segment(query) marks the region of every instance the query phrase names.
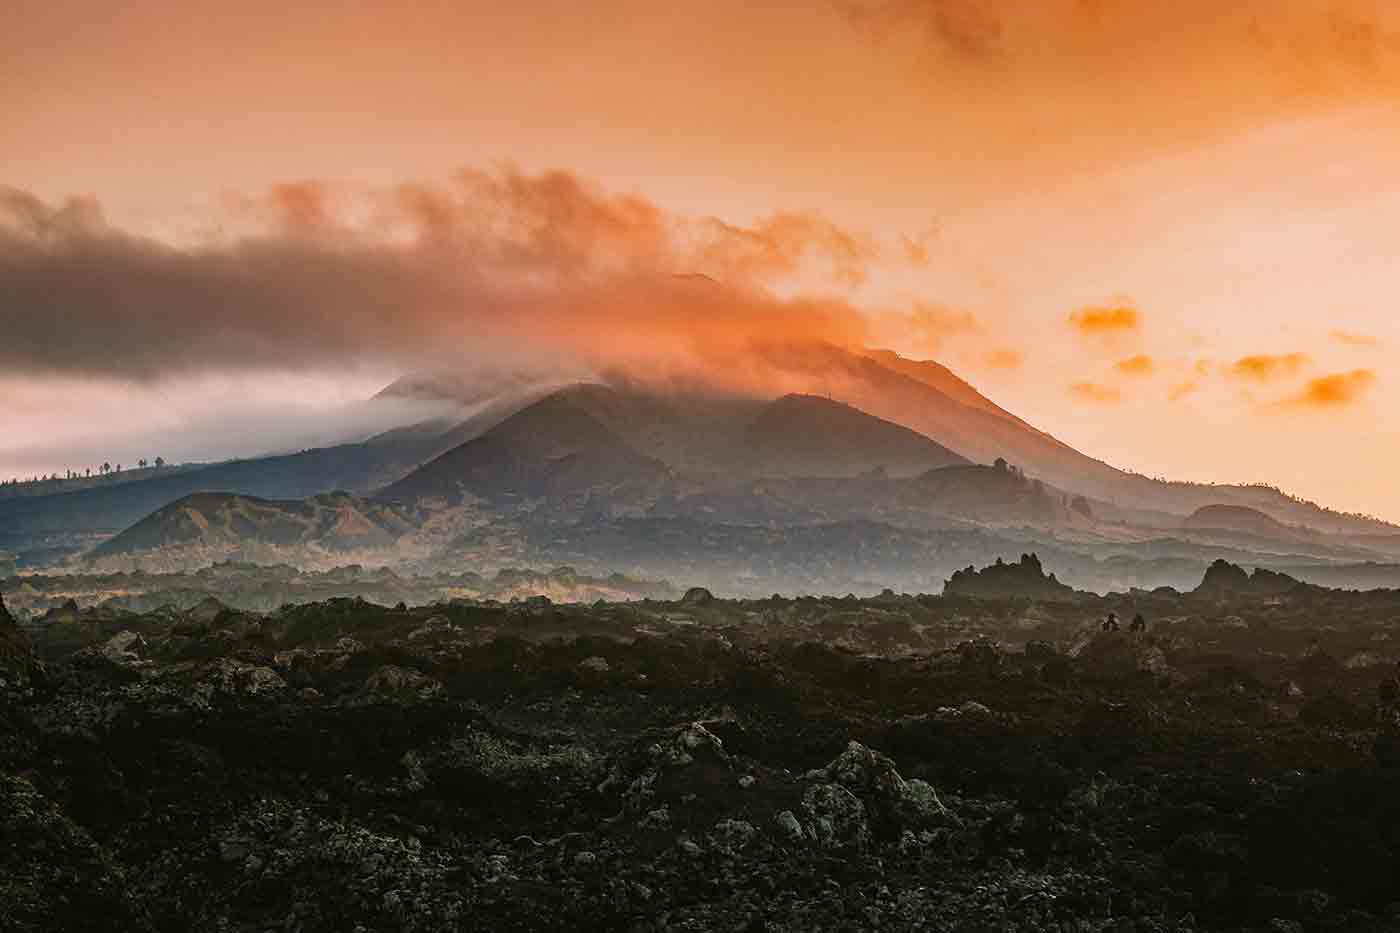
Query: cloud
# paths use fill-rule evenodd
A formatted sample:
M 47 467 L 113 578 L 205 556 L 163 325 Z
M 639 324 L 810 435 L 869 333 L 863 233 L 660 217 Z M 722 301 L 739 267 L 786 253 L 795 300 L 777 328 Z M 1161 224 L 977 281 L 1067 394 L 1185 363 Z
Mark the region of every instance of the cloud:
M 1172 402 L 1177 402 L 1197 392 L 1200 388 L 1199 384 L 1193 381 L 1188 381 L 1176 385 L 1172 387 L 1168 394 L 1168 400 Z
M 1291 377 L 1309 363 L 1309 358 L 1300 352 L 1281 355 L 1262 354 L 1248 356 L 1238 359 L 1230 368 L 1228 373 L 1237 378 L 1261 382 L 1266 382 L 1281 378 Z
M 951 56 L 972 59 L 988 59 L 1002 52 L 1003 26 L 1003 12 L 996 9 L 996 4 L 975 0 L 885 0 L 881 2 L 867 2 L 863 0 L 833 0 L 834 8 L 852 24 L 879 36 L 910 26 L 919 28 L 936 47 Z
M 1069 323 L 1082 334 L 1089 335 L 1111 334 L 1134 331 L 1140 326 L 1140 315 L 1137 309 L 1128 305 L 1090 306 L 1072 313 L 1069 317 Z
M 981 359 L 986 368 L 1006 370 L 1016 369 L 1022 366 L 1024 362 L 1024 356 L 1020 351 L 1008 348 L 999 348 L 987 352 Z
M 1289 400 L 1288 404 L 1298 407 L 1334 407 L 1346 405 L 1358 400 L 1375 381 L 1376 375 L 1374 371 L 1367 369 L 1359 369 L 1348 372 L 1332 374 L 1310 380 L 1299 395 Z
M 1121 374 L 1137 377 L 1151 375 L 1155 370 L 1155 363 L 1149 355 L 1139 354 L 1119 361 L 1114 367 Z
M 1377 337 L 1341 329 L 1333 329 L 1330 335 L 1337 342 L 1354 347 L 1375 347 L 1380 345 L 1381 341 Z
M 1111 404 L 1119 402 L 1122 396 L 1120 390 L 1114 387 L 1091 382 L 1085 381 L 1071 385 L 1070 390 L 1074 397 L 1082 401 L 1097 404 Z
M 941 132 L 955 138 L 966 129 L 981 160 L 1016 164 L 1021 172 L 1029 159 L 1042 169 L 1067 174 L 1209 141 L 1279 121 L 1374 104 L 1393 104 L 1400 96 L 1400 6 L 1373 0 L 899 0 L 831 0 L 836 13 L 860 36 L 881 45 L 891 59 L 913 53 L 907 81 L 939 118 Z M 1132 106 L 1124 106 L 1123 88 L 1132 89 Z
M 955 310 L 926 302 L 917 302 L 911 309 L 898 312 L 890 312 L 880 319 L 881 329 L 889 334 L 885 342 L 902 344 L 918 354 L 933 355 L 939 352 L 947 338 L 983 333 L 983 326 L 972 312 Z
M 712 218 L 671 215 L 643 198 L 610 194 L 565 171 L 534 175 L 467 171 L 443 185 L 407 184 L 388 189 L 337 188 L 311 181 L 279 186 L 260 196 L 231 199 L 224 232 L 178 246 L 110 226 L 96 203 L 77 199 L 54 207 L 25 192 L 0 188 L 0 369 L 9 375 L 88 376 L 149 381 L 212 371 L 300 371 L 386 364 L 407 368 L 521 345 L 599 366 L 655 367 L 686 364 L 723 370 L 725 360 L 754 341 L 815 340 L 853 347 L 869 343 L 875 319 L 882 335 L 927 341 L 951 329 L 976 326 L 972 318 L 926 306 L 869 315 L 841 295 L 886 257 L 878 242 L 813 215 L 781 212 L 745 228 Z

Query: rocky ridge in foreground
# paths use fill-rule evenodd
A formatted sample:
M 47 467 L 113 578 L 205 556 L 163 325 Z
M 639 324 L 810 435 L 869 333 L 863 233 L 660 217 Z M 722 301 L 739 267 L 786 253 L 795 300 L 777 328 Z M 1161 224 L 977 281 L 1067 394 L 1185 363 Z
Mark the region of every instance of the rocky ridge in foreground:
M 1148 605 L 1153 633 L 1099 632 L 1100 604 L 1047 606 L 934 597 L 726 601 L 695 590 L 679 601 L 568 607 L 537 599 L 504 606 L 457 601 L 408 610 L 343 599 L 256 614 L 215 607 L 139 615 L 90 610 L 27 625 L 49 674 L 41 684 L 6 688 L 0 725 L 0 831 L 0 887 L 15 929 L 408 930 L 467 929 L 771 930 L 906 929 L 987 930 L 1391 929 L 1399 817 L 1392 770 L 1373 753 L 1394 658 L 1347 668 L 1321 659 L 1369 633 L 1312 637 L 1305 626 L 1324 603 L 1242 603 L 1223 643 L 1214 603 L 1203 617 L 1168 617 L 1169 601 Z M 1285 659 L 1266 669 L 1249 642 Z M 1239 665 L 1217 666 L 1222 643 Z M 988 627 L 1009 641 L 972 637 Z

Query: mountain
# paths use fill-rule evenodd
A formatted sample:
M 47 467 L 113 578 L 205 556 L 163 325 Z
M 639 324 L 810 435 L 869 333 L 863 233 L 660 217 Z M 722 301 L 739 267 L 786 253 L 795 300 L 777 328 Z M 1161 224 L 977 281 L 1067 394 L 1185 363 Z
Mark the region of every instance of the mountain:
M 739 459 L 754 473 L 766 476 L 853 476 L 876 470 L 895 476 L 910 476 L 941 467 L 968 464 L 966 459 L 932 440 L 898 424 L 872 416 L 848 405 L 818 396 L 790 394 L 767 405 L 742 434 Z
M 406 510 L 341 492 L 320 495 L 301 500 L 277 501 L 223 493 L 198 493 L 169 504 L 99 546 L 93 553 L 98 558 L 171 548 L 203 547 L 208 548 L 235 547 L 251 544 L 285 548 L 313 546 L 326 551 L 347 551 L 390 547 L 418 525 L 414 517 Z
M 499 505 L 536 499 L 557 500 L 613 495 L 657 483 L 669 473 L 666 464 L 637 452 L 574 401 L 569 392 L 557 392 L 512 415 L 481 436 L 457 446 L 384 489 L 377 498 L 408 503 L 436 501 L 451 505 L 475 498 Z
M 1395 526 L 1328 511 L 1266 488 L 1165 483 L 1114 470 L 1017 418 L 937 362 L 907 360 L 887 351 L 858 352 L 824 344 L 791 342 L 753 348 L 729 362 L 745 392 L 723 387 L 714 377 L 676 376 L 657 383 L 607 373 L 590 382 L 564 382 L 548 373 L 475 371 L 401 380 L 380 393 L 387 398 L 433 399 L 433 417 L 379 433 L 362 443 L 229 463 L 65 494 L 0 501 L 0 549 L 37 534 L 103 535 L 127 529 L 91 553 L 99 558 L 182 549 L 194 564 L 211 557 L 285 561 L 325 567 L 352 551 L 428 573 L 454 566 L 577 564 L 601 571 L 630 570 L 755 592 L 782 581 L 810 587 L 921 584 L 967 565 L 1037 549 L 1075 586 L 1191 585 L 1218 557 L 1250 565 L 1383 562 L 1400 538 Z
M 989 463 L 1001 456 L 1023 468 L 1027 473 L 1061 489 L 1093 498 L 1110 507 L 1105 516 L 1167 528 L 1204 506 L 1235 505 L 1256 509 L 1283 523 L 1308 527 L 1331 534 L 1393 534 L 1398 527 L 1375 519 L 1337 512 L 1287 495 L 1271 487 L 1166 482 L 1122 471 L 1084 454 L 1010 414 L 936 362 L 907 360 L 886 351 L 858 352 L 823 343 L 770 343 L 754 353 L 781 384 L 807 384 L 807 391 L 827 395 L 876 416 L 915 430 L 974 462 Z

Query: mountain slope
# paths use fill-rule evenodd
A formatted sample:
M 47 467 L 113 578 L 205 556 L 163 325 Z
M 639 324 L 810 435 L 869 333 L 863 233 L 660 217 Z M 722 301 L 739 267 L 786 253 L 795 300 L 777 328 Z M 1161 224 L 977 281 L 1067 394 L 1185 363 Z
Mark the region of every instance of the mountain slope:
M 236 460 L 120 484 L 46 496 L 0 501 L 0 530 L 13 535 L 113 531 L 128 526 L 173 501 L 198 492 L 217 491 L 277 500 L 296 499 L 340 489 L 362 494 L 402 476 L 437 451 L 438 439 L 417 437 L 395 443 L 342 445 L 292 454 Z
M 1122 471 L 1082 453 L 1009 414 L 936 363 L 912 361 L 881 352 L 859 353 L 824 343 L 787 343 L 767 345 L 756 351 L 771 371 L 787 385 L 798 384 L 917 431 L 975 462 L 988 463 L 1001 456 L 1023 468 L 1030 475 L 1065 490 L 1108 502 L 1126 511 L 1165 513 L 1183 518 L 1206 505 L 1236 505 L 1254 508 L 1285 524 L 1304 525 L 1327 533 L 1384 534 L 1400 530 L 1385 522 L 1332 511 L 1264 486 L 1207 485 L 1165 482 Z
M 665 464 L 637 452 L 585 410 L 574 403 L 566 391 L 551 395 L 512 415 L 481 436 L 452 449 L 381 491 L 379 499 L 414 503 L 432 499 L 454 504 L 470 497 L 498 504 L 539 498 L 554 499 L 618 492 L 619 488 L 658 481 L 668 473 Z
M 881 469 L 891 475 L 909 476 L 940 467 L 966 464 L 968 460 L 932 440 L 898 424 L 869 415 L 848 405 L 818 396 L 790 394 L 769 404 L 744 432 L 738 458 L 760 475 L 825 476 L 831 477 L 850 476 Z

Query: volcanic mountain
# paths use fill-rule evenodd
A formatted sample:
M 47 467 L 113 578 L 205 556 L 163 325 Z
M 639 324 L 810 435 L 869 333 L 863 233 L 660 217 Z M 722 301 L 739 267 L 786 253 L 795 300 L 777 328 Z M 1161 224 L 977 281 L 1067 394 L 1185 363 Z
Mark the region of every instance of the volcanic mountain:
M 329 550 L 394 543 L 431 525 L 431 541 L 462 544 L 453 554 L 511 554 L 530 561 L 533 547 L 552 548 L 570 524 L 568 560 L 588 558 L 592 544 L 629 531 L 615 522 L 648 521 L 675 528 L 760 527 L 773 534 L 832 523 L 863 529 L 879 525 L 879 540 L 901 540 L 889 528 L 931 533 L 980 525 L 1007 537 L 1004 552 L 1015 556 L 1031 538 L 1083 547 L 1089 560 L 1115 555 L 1129 562 L 1171 556 L 1207 561 L 1219 555 L 1368 560 L 1379 553 L 1366 543 L 1400 531 L 1382 522 L 1333 512 L 1265 488 L 1160 482 L 1116 470 L 1071 448 L 1006 411 L 938 363 L 907 360 L 887 352 L 856 352 L 825 344 L 784 344 L 747 349 L 732 368 L 790 393 L 776 396 L 689 378 L 656 383 L 610 374 L 599 382 L 558 385 L 559 376 L 512 374 L 493 397 L 489 379 L 406 380 L 389 393 L 443 397 L 456 414 L 387 431 L 363 443 L 286 458 L 254 459 L 98 490 L 0 504 L 0 527 L 22 510 L 48 533 L 91 534 L 138 504 L 148 516 L 95 553 L 101 555 L 195 543 L 234 548 L 240 539 Z M 334 505 L 285 501 L 287 484 L 301 497 L 347 487 L 355 494 Z M 412 550 L 420 556 L 439 546 L 418 535 Z M 221 499 L 184 500 L 192 491 L 221 494 Z M 336 482 L 349 467 L 355 471 L 353 486 Z M 305 511 L 343 516 L 327 522 Z M 716 532 L 716 542 L 740 532 Z

